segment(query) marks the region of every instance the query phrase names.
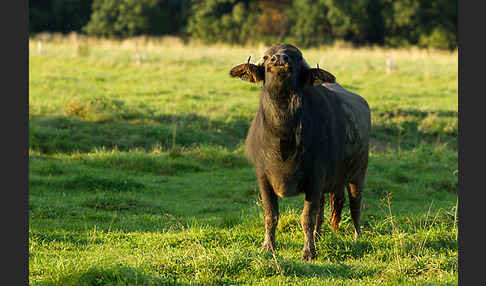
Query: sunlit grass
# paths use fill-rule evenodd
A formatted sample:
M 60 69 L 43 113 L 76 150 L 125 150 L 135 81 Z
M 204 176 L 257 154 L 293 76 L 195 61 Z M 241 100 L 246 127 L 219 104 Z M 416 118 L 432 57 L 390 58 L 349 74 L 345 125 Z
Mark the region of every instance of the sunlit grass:
M 333 233 L 326 222 L 323 226 L 324 239 L 317 244 L 317 260 L 309 263 L 300 260 L 303 238 L 299 221 L 303 200 L 301 196 L 280 200 L 281 217 L 277 232 L 277 251 L 275 256 L 259 252 L 264 233 L 262 209 L 253 168 L 244 155 L 244 139 L 258 104 L 259 86 L 228 77 L 230 68 L 247 60 L 250 55 L 255 62 L 266 47 L 232 47 L 225 45 L 204 46 L 195 42 L 184 43 L 176 38 L 138 38 L 124 41 L 41 35 L 29 42 L 29 278 L 32 285 L 185 285 L 189 284 L 394 285 L 457 285 L 457 234 L 456 213 L 458 184 L 457 137 L 457 53 L 417 50 L 388 50 L 377 48 L 322 47 L 302 50 L 310 65 L 316 64 L 334 74 L 341 85 L 363 96 L 371 104 L 373 125 L 370 161 L 363 202 L 363 238 L 354 241 L 352 224 L 346 203 L 339 233 Z M 386 59 L 390 56 L 393 62 L 392 72 L 386 73 Z M 42 40 L 42 50 L 38 49 L 38 40 Z

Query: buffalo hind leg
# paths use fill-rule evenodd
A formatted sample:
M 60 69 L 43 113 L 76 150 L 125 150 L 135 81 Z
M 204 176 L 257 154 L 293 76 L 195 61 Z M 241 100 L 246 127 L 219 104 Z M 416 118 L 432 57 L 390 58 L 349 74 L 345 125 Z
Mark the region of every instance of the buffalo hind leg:
M 314 240 L 317 242 L 321 237 L 321 232 L 323 219 L 324 213 L 325 195 L 323 194 L 322 193 L 319 206 L 319 210 L 316 217 L 316 222 L 314 230 Z
M 336 187 L 335 191 L 331 193 L 330 194 L 330 210 L 329 221 L 333 231 L 337 232 L 339 228 L 339 224 L 341 220 L 341 215 L 345 200 L 344 191 L 344 185 L 342 186 Z
M 365 163 L 355 177 L 347 186 L 350 203 L 350 211 L 354 226 L 355 230 L 354 237 L 356 238 L 361 236 L 360 221 L 361 212 L 362 204 L 362 194 L 364 187 L 365 178 L 368 162 L 368 152 L 364 152 L 361 161 Z
M 348 192 L 350 203 L 350 211 L 354 226 L 355 230 L 354 236 L 356 238 L 361 236 L 360 224 L 361 208 L 362 198 L 363 182 L 362 178 L 358 183 L 350 183 L 348 186 Z
M 265 225 L 265 236 L 262 248 L 263 251 L 274 251 L 275 247 L 275 231 L 278 223 L 279 217 L 278 197 L 274 192 L 265 175 L 261 175 L 257 177 L 259 190 L 263 203 L 265 215 L 264 221 Z

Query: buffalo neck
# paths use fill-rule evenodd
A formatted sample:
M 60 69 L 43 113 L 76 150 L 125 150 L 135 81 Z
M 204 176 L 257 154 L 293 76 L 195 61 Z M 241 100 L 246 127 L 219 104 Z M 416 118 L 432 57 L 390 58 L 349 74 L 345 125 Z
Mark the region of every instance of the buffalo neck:
M 263 89 L 262 102 L 261 106 L 264 119 L 264 128 L 268 129 L 272 135 L 283 139 L 295 135 L 295 130 L 298 124 L 302 106 L 302 102 L 300 94 L 295 88 L 290 87 L 270 88 L 264 85 Z

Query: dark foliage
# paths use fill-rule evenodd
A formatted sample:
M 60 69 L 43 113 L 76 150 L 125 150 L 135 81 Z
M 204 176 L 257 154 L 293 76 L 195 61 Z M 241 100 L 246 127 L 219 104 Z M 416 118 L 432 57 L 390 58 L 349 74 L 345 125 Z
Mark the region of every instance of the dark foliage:
M 358 45 L 384 45 L 394 47 L 404 47 L 412 45 L 442 49 L 457 49 L 457 1 L 451 0 L 272 0 L 89 0 L 45 0 L 30 0 L 29 17 L 30 32 L 50 31 L 59 32 L 82 31 L 92 35 L 123 37 L 128 37 L 142 34 L 157 35 L 171 34 L 198 38 L 208 43 L 223 42 L 234 44 L 241 44 L 261 42 L 268 44 L 277 41 L 285 41 L 298 42 L 302 47 L 306 47 L 332 43 L 337 40 L 343 40 Z
M 32 33 L 46 31 L 67 33 L 73 31 L 79 31 L 82 27 L 88 23 L 92 11 L 91 7 L 92 7 L 93 0 L 72 0 L 68 1 L 62 0 L 29 0 L 29 32 Z
M 83 29 L 87 34 L 100 36 L 115 37 L 129 37 L 144 34 L 154 35 L 167 34 L 175 34 L 181 32 L 185 22 L 184 14 L 186 1 L 164 0 L 94 0 L 93 5 L 93 11 L 90 21 Z

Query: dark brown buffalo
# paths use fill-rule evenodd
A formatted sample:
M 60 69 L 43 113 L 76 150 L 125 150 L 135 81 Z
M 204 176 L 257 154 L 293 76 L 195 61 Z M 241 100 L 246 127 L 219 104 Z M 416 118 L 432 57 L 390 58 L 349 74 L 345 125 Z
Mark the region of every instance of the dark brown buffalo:
M 263 80 L 262 91 L 258 110 L 249 130 L 246 142 L 248 156 L 255 166 L 259 189 L 264 206 L 266 232 L 262 248 L 267 251 L 273 251 L 275 247 L 275 230 L 279 219 L 278 197 L 286 197 L 304 194 L 305 199 L 301 222 L 305 237 L 302 260 L 310 260 L 315 258 L 315 240 L 320 238 L 323 218 L 324 193 L 329 193 L 331 213 L 329 219 L 334 232 L 338 229 L 345 197 L 343 189 L 347 186 L 350 203 L 350 210 L 355 229 L 355 236 L 360 236 L 360 219 L 362 194 L 368 161 L 369 141 L 371 124 L 368 104 L 362 97 L 346 90 L 336 83 L 333 74 L 318 68 L 310 68 L 297 48 L 288 44 L 276 44 L 265 52 L 264 56 L 256 65 L 249 63 L 239 65 L 230 70 L 230 75 L 255 83 Z

